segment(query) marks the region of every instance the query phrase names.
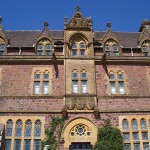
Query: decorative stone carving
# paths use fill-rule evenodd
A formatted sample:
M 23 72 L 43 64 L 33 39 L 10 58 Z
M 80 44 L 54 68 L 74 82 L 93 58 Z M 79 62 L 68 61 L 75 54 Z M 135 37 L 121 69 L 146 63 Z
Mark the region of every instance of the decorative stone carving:
M 93 110 L 95 106 L 95 104 L 94 97 L 89 97 L 91 98 L 87 97 L 75 97 L 69 98 L 71 97 L 67 98 L 66 99 L 66 106 L 67 110 L 75 110 L 73 109 L 82 110 L 87 110 L 85 109 L 89 110 Z
M 85 106 L 85 99 L 83 98 L 81 99 L 77 99 L 76 102 L 76 108 L 79 110 L 83 110 Z
M 71 18 L 71 20 L 67 23 L 66 19 L 65 18 L 64 24 L 65 24 L 67 28 L 90 28 L 91 30 L 92 26 L 92 19 L 90 18 L 84 18 L 81 14 L 79 10 L 81 9 L 77 8 L 76 11 L 75 15 Z
M 73 110 L 75 106 L 75 101 L 72 97 L 71 99 L 66 99 L 66 106 L 68 110 Z
M 94 100 L 91 98 L 87 99 L 86 100 L 86 107 L 89 111 L 90 110 L 94 109 L 95 103 L 94 105 Z

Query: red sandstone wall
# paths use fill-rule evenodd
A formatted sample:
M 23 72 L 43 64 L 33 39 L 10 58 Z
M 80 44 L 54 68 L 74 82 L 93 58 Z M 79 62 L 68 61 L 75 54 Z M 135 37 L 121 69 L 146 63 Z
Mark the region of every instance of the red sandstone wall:
M 19 63 L 21 64 L 14 64 L 12 63 L 8 65 L 1 65 L 2 71 L 2 75 L 1 88 L 2 86 L 0 93 L 1 96 L 28 96 L 32 95 L 32 87 L 31 85 L 33 81 L 32 80 L 32 69 L 35 67 L 52 67 L 52 77 L 53 75 L 52 84 L 52 92 L 51 96 L 62 96 L 64 93 L 64 68 L 63 64 L 54 65 L 46 64 L 42 64 L 42 63 L 35 65 L 31 64 L 25 64 Z
M 102 65 L 98 65 L 98 63 L 95 68 L 96 68 L 96 77 L 97 91 L 97 95 L 100 96 L 106 96 L 108 95 L 107 88 L 109 88 L 107 84 L 107 79 L 104 79 L 105 76 L 106 78 L 106 70 L 109 68 L 117 68 L 121 70 L 125 71 L 126 83 L 125 82 L 127 89 L 127 95 L 132 96 L 150 96 L 150 90 L 149 92 L 150 84 L 150 80 L 148 78 L 148 73 L 147 69 L 150 69 L 150 66 L 126 65 L 108 65 L 104 68 Z

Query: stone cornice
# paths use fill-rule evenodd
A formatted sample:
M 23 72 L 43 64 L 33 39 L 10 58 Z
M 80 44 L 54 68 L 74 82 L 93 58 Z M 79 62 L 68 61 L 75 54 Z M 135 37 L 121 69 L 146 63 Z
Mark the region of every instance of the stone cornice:
M 18 99 L 17 98 L 19 99 L 23 98 L 21 99 L 62 99 L 65 97 L 63 96 L 40 96 L 36 95 L 38 96 L 0 96 L 0 99 L 5 99 L 3 98 L 8 99 L 16 99 L 14 98 Z

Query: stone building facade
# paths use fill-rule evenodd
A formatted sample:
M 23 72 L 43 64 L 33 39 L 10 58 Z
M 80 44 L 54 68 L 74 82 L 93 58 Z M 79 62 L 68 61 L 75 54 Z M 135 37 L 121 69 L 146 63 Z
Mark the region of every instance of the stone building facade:
M 44 22 L 44 28 L 40 31 L 6 31 L 0 24 L 0 135 L 1 149 L 12 150 L 40 150 L 40 141 L 45 138 L 44 130 L 50 126 L 52 116 L 65 116 L 65 124 L 61 136 L 62 140 L 58 147 L 59 150 L 87 149 L 91 149 L 97 138 L 97 129 L 102 126 L 105 119 L 110 119 L 112 125 L 120 129 L 124 138 L 124 150 L 145 150 L 149 147 L 150 139 L 150 58 L 150 22 L 146 20 L 143 21 L 138 32 L 116 32 L 112 31 L 110 22 L 107 25 L 107 31 L 102 32 L 98 31 L 94 32 L 92 28 L 92 19 L 83 17 L 78 7 L 74 15 L 69 21 L 64 17 L 64 30 L 60 31 L 52 31 L 48 29 L 48 22 Z

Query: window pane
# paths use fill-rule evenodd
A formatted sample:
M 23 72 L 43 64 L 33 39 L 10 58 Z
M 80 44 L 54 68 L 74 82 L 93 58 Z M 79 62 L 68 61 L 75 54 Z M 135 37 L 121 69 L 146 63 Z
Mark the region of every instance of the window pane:
M 118 83 L 119 93 L 121 94 L 125 94 L 124 83 L 123 81 L 119 81 Z
M 146 130 L 147 129 L 146 124 L 146 120 L 145 119 L 141 119 L 140 123 L 141 127 L 142 130 Z
M 21 140 L 15 140 L 14 150 L 21 150 Z
M 5 49 L 5 45 L 3 44 L 1 45 L 0 46 L 0 51 L 4 51 Z
M 44 79 L 49 79 L 49 74 L 44 74 Z
M 34 79 L 40 79 L 40 74 L 34 74 Z
M 49 92 L 49 82 L 45 81 L 43 83 L 43 94 L 48 94 Z
M 110 51 L 110 48 L 107 44 L 105 47 L 105 51 Z
M 129 128 L 128 122 L 125 118 L 122 122 L 123 131 L 124 130 L 128 130 Z
M 117 45 L 113 45 L 113 51 L 118 51 L 118 46 Z
M 34 140 L 34 150 L 41 150 L 41 144 L 40 140 Z
M 85 55 L 85 50 L 80 50 L 80 55 L 83 56 Z
M 81 78 L 87 78 L 87 73 L 81 73 Z
M 142 139 L 144 140 L 148 140 L 148 133 L 146 132 L 142 132 Z
M 143 149 L 146 150 L 150 150 L 148 149 L 149 147 L 149 143 L 143 143 Z
M 78 93 L 78 81 L 73 80 L 72 83 L 72 92 L 74 93 Z
M 6 136 L 12 136 L 12 130 L 13 124 L 12 120 L 8 120 L 6 124 Z
M 82 43 L 81 42 L 80 47 L 81 49 L 85 49 L 85 45 Z
M 72 49 L 77 49 L 77 45 L 75 44 L 73 44 L 72 47 Z
M 34 84 L 34 94 L 40 94 L 40 82 L 35 81 Z
M 39 120 L 38 119 L 35 123 L 35 137 L 40 137 L 41 135 L 41 121 Z
M 132 121 L 132 128 L 133 130 L 137 130 L 138 128 L 137 121 L 138 120 L 134 119 Z
M 37 49 L 40 50 L 44 49 L 43 48 L 43 45 L 41 44 L 39 44 Z
M 148 52 L 148 48 L 145 46 L 143 47 L 142 48 L 143 53 L 144 52 Z
M 133 140 L 139 140 L 139 133 L 138 132 L 134 132 L 133 135 Z
M 83 93 L 87 93 L 87 81 L 85 80 L 86 81 L 81 81 L 81 85 L 82 87 L 81 86 L 82 92 Z
M 131 150 L 131 145 L 129 144 L 124 144 L 124 150 Z
M 76 56 L 77 54 L 77 50 L 72 50 L 72 56 Z
M 121 80 L 123 79 L 123 74 L 118 74 L 118 79 Z
M 50 44 L 47 44 L 46 46 L 46 50 L 51 50 L 52 48 Z
M 130 139 L 130 135 L 131 134 L 127 133 L 122 134 L 124 135 L 124 141 L 129 141 Z
M 11 150 L 11 140 L 5 140 L 5 150 Z
M 27 122 L 26 120 L 25 129 L 25 137 L 30 137 L 31 135 L 32 127 L 32 123 L 29 119 Z
M 42 55 L 44 53 L 42 51 L 38 51 L 37 54 L 38 55 Z
M 134 146 L 134 150 L 140 150 L 140 144 L 139 143 L 135 143 Z
M 109 74 L 109 79 L 115 79 L 115 75 L 113 74 Z
M 72 78 L 77 78 L 78 77 L 77 73 L 72 73 Z
M 115 82 L 110 82 L 110 93 L 112 94 L 116 94 L 116 87 Z
M 30 150 L 31 142 L 31 140 L 25 140 L 24 143 L 24 150 Z
M 23 121 L 19 120 L 16 122 L 16 129 L 15 136 L 19 136 L 18 137 L 22 136 L 22 122 Z

